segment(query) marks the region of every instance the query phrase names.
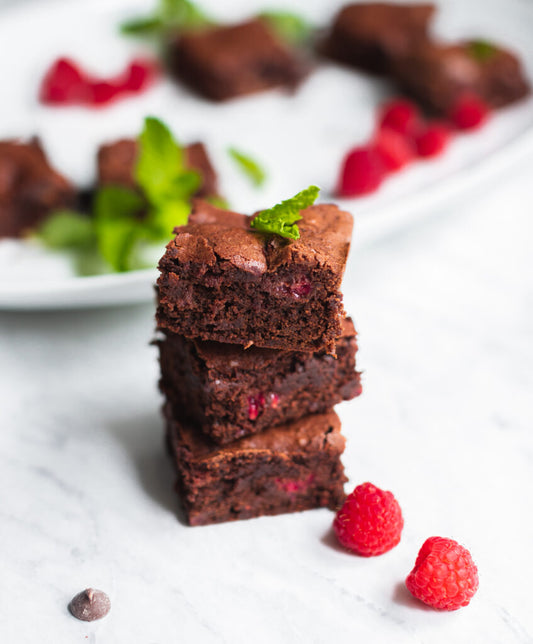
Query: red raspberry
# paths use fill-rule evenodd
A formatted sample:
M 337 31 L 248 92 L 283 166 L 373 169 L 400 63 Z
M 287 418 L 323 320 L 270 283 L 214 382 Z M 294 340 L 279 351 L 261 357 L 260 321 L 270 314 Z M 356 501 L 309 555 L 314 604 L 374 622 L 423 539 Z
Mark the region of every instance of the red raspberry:
M 419 552 L 413 569 L 406 579 L 406 586 L 415 597 L 434 608 L 451 611 L 467 605 L 477 590 L 479 585 L 477 569 L 468 550 L 452 539 L 437 537 L 431 537 L 426 540 Z
M 379 154 L 374 146 L 353 148 L 346 156 L 343 163 L 339 185 L 337 192 L 339 196 L 347 197 L 351 197 L 369 194 L 377 190 L 383 181 L 386 175 L 386 170 Z
M 414 137 L 422 126 L 422 119 L 418 107 L 413 103 L 405 99 L 397 99 L 385 104 L 382 108 L 379 120 L 379 129 L 387 128 L 391 129 L 405 136 Z
M 392 172 L 398 171 L 415 159 L 415 154 L 410 139 L 394 130 L 387 127 L 379 129 L 376 135 L 375 141 L 375 145 L 385 167 Z
M 367 482 L 357 487 L 346 499 L 344 504 L 337 514 L 333 524 L 334 530 L 340 543 L 347 548 L 362 556 L 373 556 L 383 554 L 391 549 L 399 543 L 403 526 L 403 519 L 400 507 L 398 503 L 391 492 L 382 490 Z
M 433 123 L 423 130 L 415 140 L 416 149 L 419 157 L 429 158 L 439 156 L 446 148 L 450 141 L 451 135 L 450 130 L 445 124 L 437 123 Z
M 465 95 L 457 101 L 456 105 L 452 109 L 450 113 L 450 119 L 457 128 L 461 130 L 471 130 L 479 128 L 485 123 L 488 118 L 490 111 L 489 107 L 478 97 L 474 95 Z

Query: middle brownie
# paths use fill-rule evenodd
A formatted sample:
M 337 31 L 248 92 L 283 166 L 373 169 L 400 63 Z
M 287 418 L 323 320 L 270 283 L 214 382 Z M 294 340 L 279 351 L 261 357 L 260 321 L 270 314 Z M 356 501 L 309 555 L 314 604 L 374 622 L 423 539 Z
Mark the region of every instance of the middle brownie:
M 235 345 L 187 340 L 181 336 L 170 334 L 159 343 L 162 378 L 160 384 L 163 392 L 172 405 L 177 420 L 189 420 L 202 429 L 207 436 L 219 444 L 226 444 L 241 437 L 261 432 L 267 428 L 297 419 L 309 414 L 324 412 L 343 400 L 352 399 L 361 393 L 360 374 L 355 371 L 356 335 L 352 321 L 346 318 L 342 325 L 342 334 L 336 345 L 337 360 L 324 352 L 312 353 L 264 349 L 253 347 L 247 350 Z

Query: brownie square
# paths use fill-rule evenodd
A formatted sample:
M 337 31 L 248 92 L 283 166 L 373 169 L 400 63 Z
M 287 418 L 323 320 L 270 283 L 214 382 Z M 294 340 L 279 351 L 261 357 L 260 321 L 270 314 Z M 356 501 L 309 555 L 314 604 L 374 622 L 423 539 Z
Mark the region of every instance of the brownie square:
M 475 94 L 481 98 L 490 106 L 498 108 L 517 101 L 529 94 L 530 87 L 517 56 L 498 46 L 482 41 L 470 41 L 457 44 L 424 43 L 413 50 L 405 57 L 395 62 L 394 75 L 399 87 L 433 112 L 446 115 L 464 94 Z
M 375 74 L 388 74 L 391 68 L 391 62 L 398 57 L 404 56 L 417 41 L 426 40 L 430 22 L 435 12 L 435 6 L 429 3 L 419 4 L 397 4 L 377 2 L 346 5 L 337 15 L 322 47 L 323 53 L 336 60 Z
M 77 197 L 76 189 L 65 177 L 52 168 L 38 139 L 34 138 L 27 143 L 14 140 L 0 141 L 0 237 L 20 237 L 38 225 L 54 210 L 76 207 Z
M 244 95 L 282 86 L 293 88 L 299 83 L 305 73 L 303 65 L 287 47 L 280 41 L 263 21 L 256 19 L 235 25 L 221 26 L 183 34 L 170 44 L 168 54 L 170 71 L 179 80 L 204 97 L 216 101 L 221 101 Z
M 350 400 L 362 392 L 359 372 L 355 372 L 356 336 L 352 321 L 348 318 L 343 323 L 342 334 L 336 344 L 337 359 L 323 352 L 311 353 L 255 348 L 244 350 L 237 345 L 187 340 L 174 334 L 168 335 L 159 343 L 161 371 L 161 389 L 172 406 L 177 419 L 191 422 L 198 427 L 215 443 L 224 444 L 310 414 L 324 412 L 343 400 Z
M 220 447 L 213 444 L 200 432 L 189 425 L 177 422 L 172 416 L 171 408 L 169 404 L 164 408 L 167 424 L 167 444 L 177 472 L 177 490 L 190 525 L 201 525 L 326 507 L 335 510 L 343 503 L 344 495 L 343 485 L 346 479 L 340 458 L 346 441 L 340 432 L 340 421 L 334 412 L 309 416 L 251 437 L 243 438 L 227 446 Z
M 138 142 L 134 139 L 122 139 L 117 141 L 100 146 L 97 156 L 98 174 L 97 180 L 99 185 L 117 185 L 132 188 L 137 187 L 134 175 L 134 170 L 138 152 Z M 217 176 L 209 158 L 204 143 L 196 142 L 184 148 L 185 164 L 188 168 L 197 171 L 201 178 L 201 184 L 195 196 L 202 197 L 214 196 L 218 194 L 217 181 Z
M 334 353 L 336 340 L 341 334 L 344 313 L 340 288 L 350 243 L 353 221 L 350 214 L 340 210 L 334 205 L 316 205 L 303 210 L 299 222 L 300 240 L 288 240 L 275 235 L 259 233 L 250 227 L 251 217 L 237 213 L 218 209 L 197 199 L 187 225 L 175 229 L 176 236 L 168 245 L 159 265 L 157 322 L 160 329 L 195 339 L 286 350 Z

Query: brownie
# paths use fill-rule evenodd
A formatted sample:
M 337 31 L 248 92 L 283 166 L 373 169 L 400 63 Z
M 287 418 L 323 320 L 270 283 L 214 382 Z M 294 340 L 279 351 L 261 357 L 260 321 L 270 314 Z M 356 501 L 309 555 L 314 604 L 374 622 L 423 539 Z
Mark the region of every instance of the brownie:
M 349 400 L 359 395 L 362 391 L 359 373 L 355 371 L 356 336 L 352 321 L 348 319 L 343 322 L 343 333 L 336 345 L 337 360 L 324 352 L 312 353 L 256 348 L 244 350 L 237 345 L 187 340 L 181 336 L 170 334 L 159 343 L 161 371 L 161 389 L 173 406 L 177 420 L 190 420 L 216 443 L 222 444 L 310 414 L 324 412 L 343 400 Z
M 295 55 L 274 33 L 263 20 L 256 19 L 234 25 L 219 26 L 183 34 L 170 43 L 168 51 L 168 61 L 171 74 L 203 97 L 216 101 L 220 101 L 277 87 L 284 87 L 294 88 L 306 74 L 303 64 Z
M 134 172 L 138 149 L 138 145 L 136 139 L 123 139 L 103 145 L 99 148 L 97 157 L 98 171 L 98 185 L 119 185 L 134 188 L 136 184 Z M 200 141 L 184 147 L 185 163 L 187 167 L 198 172 L 202 181 L 195 196 L 202 197 L 216 196 L 218 192 L 217 183 L 217 176 L 209 158 L 205 146 Z
M 249 216 L 216 208 L 200 200 L 195 200 L 188 224 L 175 229 L 176 236 L 168 245 L 159 265 L 157 322 L 160 329 L 195 339 L 207 340 L 249 346 L 311 352 L 322 351 L 334 353 L 336 340 L 341 334 L 344 315 L 340 287 L 349 248 L 353 222 L 352 216 L 333 205 L 315 205 L 301 211 L 300 240 L 288 240 L 273 234 L 262 234 L 251 228 Z
M 272 428 L 254 436 L 243 438 L 226 446 L 217 446 L 191 425 L 179 423 L 173 418 L 170 405 L 165 406 L 167 425 L 167 443 L 177 471 L 177 490 L 190 525 L 201 525 L 326 507 L 336 510 L 344 500 L 343 485 L 346 479 L 340 457 L 344 449 L 345 440 L 340 431 L 340 421 L 334 412 L 311 415 L 283 426 Z
M 374 3 L 351 4 L 342 8 L 335 18 L 328 35 L 321 45 L 321 51 L 331 58 L 374 74 L 388 74 L 391 69 L 391 63 L 394 59 L 406 55 L 415 42 L 427 40 L 430 22 L 435 12 L 435 5 L 430 3 L 416 4 L 397 4 L 378 2 Z
M 526 79 L 520 62 L 516 55 L 498 46 L 482 41 L 469 41 L 456 44 L 427 43 L 420 45 L 403 58 L 398 59 L 395 63 L 394 76 L 400 88 L 430 110 L 439 114 L 448 114 L 463 94 L 475 94 L 484 100 L 491 107 L 498 108 L 514 102 L 526 96 L 530 91 L 529 83 Z
M 77 198 L 76 190 L 72 183 L 54 169 L 50 164 L 38 139 L 34 138 L 26 143 L 16 140 L 8 140 L 0 141 L 0 237 L 20 237 L 38 225 L 54 210 L 75 207 Z

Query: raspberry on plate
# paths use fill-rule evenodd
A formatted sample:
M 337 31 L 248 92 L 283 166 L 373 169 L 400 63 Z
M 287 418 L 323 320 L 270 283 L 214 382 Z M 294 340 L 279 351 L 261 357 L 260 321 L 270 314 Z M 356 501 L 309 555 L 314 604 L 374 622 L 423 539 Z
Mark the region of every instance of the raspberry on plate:
M 484 101 L 475 95 L 465 95 L 455 104 L 450 113 L 450 119 L 455 126 L 460 130 L 473 130 L 480 127 L 485 123 L 489 116 L 490 110 Z
M 419 157 L 428 158 L 439 156 L 445 150 L 449 143 L 451 138 L 450 128 L 446 124 L 438 123 L 434 123 L 427 126 L 415 140 L 416 148 Z
M 411 101 L 404 99 L 396 99 L 388 103 L 383 106 L 379 120 L 379 129 L 387 128 L 391 129 L 405 136 L 412 137 L 416 136 L 422 124 L 422 119 L 419 108 Z
M 375 139 L 375 147 L 381 158 L 385 167 L 392 172 L 398 171 L 407 165 L 416 158 L 416 156 L 411 139 L 390 128 L 380 128 L 376 134 Z
M 382 490 L 367 482 L 356 487 L 354 491 L 347 497 L 343 506 L 337 513 L 333 524 L 334 530 L 339 541 L 345 547 L 362 556 L 368 557 L 382 554 L 390 550 L 399 543 L 403 526 L 403 519 L 401 509 L 397 501 L 391 492 Z
M 370 194 L 377 190 L 385 178 L 387 172 L 380 154 L 374 146 L 366 146 L 352 149 L 346 156 L 343 162 L 337 194 L 342 197 L 351 197 Z
M 406 585 L 409 591 L 419 600 L 437 609 L 452 611 L 469 604 L 479 585 L 477 568 L 468 550 L 452 539 L 439 537 L 431 537 L 426 540 L 419 552 L 413 569 L 406 579 Z

